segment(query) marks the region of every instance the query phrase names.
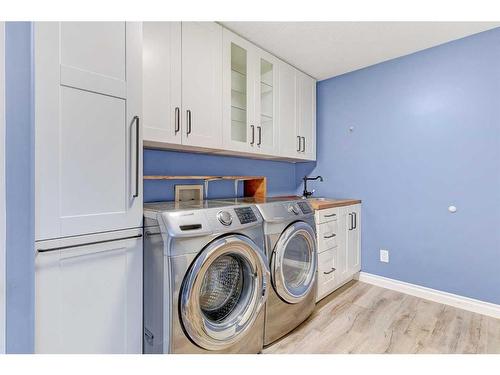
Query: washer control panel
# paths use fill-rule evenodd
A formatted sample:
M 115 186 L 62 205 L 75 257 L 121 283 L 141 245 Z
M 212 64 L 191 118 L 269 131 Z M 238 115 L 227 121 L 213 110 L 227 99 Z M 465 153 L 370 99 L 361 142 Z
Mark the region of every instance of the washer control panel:
M 232 215 L 227 211 L 219 211 L 217 214 L 217 218 L 222 225 L 228 226 L 232 224 Z
M 239 207 L 234 209 L 235 213 L 236 213 L 241 224 L 245 224 L 255 222 L 257 221 L 257 217 L 256 217 L 254 212 L 251 207 Z

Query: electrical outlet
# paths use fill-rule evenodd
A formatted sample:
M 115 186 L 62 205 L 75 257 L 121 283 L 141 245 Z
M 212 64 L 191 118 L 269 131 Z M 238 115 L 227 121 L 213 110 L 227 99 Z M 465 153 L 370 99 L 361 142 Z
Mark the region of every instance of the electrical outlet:
M 389 251 L 384 249 L 380 249 L 380 261 L 385 263 L 389 263 Z

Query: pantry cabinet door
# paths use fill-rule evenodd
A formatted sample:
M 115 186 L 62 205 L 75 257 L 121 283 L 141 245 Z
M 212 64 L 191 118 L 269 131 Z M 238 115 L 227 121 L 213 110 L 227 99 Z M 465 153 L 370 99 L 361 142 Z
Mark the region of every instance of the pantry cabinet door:
M 111 22 L 44 22 L 35 24 L 35 141 L 36 235 L 37 240 L 85 234 L 141 226 L 142 214 L 142 135 L 141 126 L 142 27 L 140 23 Z
M 278 99 L 279 103 L 278 107 L 279 115 L 279 153 L 281 157 L 298 158 L 300 147 L 301 142 L 299 137 L 297 123 L 298 114 L 297 107 L 297 90 L 296 69 L 281 61 L 279 68 L 279 92 Z
M 143 121 L 144 141 L 154 146 L 156 144 L 181 144 L 182 137 L 181 114 L 181 22 L 143 22 L 143 42 L 142 46 L 143 56 Z
M 222 148 L 222 27 L 214 22 L 182 22 L 182 104 L 183 110 L 181 116 L 183 122 L 182 141 L 183 145 L 211 148 Z
M 140 354 L 142 350 L 142 237 L 91 244 L 37 253 L 35 260 L 35 353 L 71 354 L 122 354 L 131 353 Z

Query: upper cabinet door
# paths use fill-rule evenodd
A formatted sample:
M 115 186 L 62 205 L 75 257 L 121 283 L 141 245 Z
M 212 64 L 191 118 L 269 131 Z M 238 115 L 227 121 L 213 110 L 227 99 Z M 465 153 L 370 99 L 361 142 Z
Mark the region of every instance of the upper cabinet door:
M 298 132 L 301 139 L 301 144 L 299 157 L 309 160 L 316 160 L 316 81 L 312 78 L 300 72 L 297 72 L 297 90 L 298 128 Z
M 277 145 L 278 137 L 278 120 L 279 112 L 278 108 L 279 76 L 278 60 L 271 55 L 259 49 L 257 52 L 255 68 L 257 69 L 255 95 L 256 93 L 255 108 L 256 136 L 256 142 L 257 150 L 266 154 L 278 154 L 278 149 Z
M 181 116 L 183 122 L 182 143 L 191 146 L 214 148 L 222 148 L 222 26 L 212 22 L 182 22 L 182 102 L 183 110 Z
M 297 89 L 296 69 L 281 61 L 279 71 L 279 95 L 278 97 L 279 103 L 278 107 L 279 111 L 279 148 L 280 156 L 291 158 L 297 158 L 299 154 L 300 148 L 302 143 L 298 131 Z
M 35 23 L 35 106 L 36 240 L 85 234 L 140 226 L 142 218 L 142 136 L 141 125 L 142 83 L 142 28 L 140 23 L 110 22 L 61 22 Z
M 252 65 L 255 59 L 254 54 L 255 46 L 228 30 L 224 29 L 223 32 L 223 144 L 225 148 L 230 150 L 252 152 L 256 146 L 256 125 L 254 117 L 255 101 L 254 88 L 255 90 L 254 80 L 255 70 Z
M 181 144 L 182 135 L 181 120 L 181 22 L 143 22 L 143 121 L 144 141 L 154 145 L 154 143 L 166 143 Z

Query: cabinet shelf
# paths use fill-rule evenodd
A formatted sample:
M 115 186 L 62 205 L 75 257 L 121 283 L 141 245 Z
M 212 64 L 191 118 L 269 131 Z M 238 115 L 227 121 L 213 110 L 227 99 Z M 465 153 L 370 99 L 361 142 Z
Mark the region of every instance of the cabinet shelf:
M 209 182 L 222 180 L 243 181 L 244 191 L 244 197 L 265 198 L 267 194 L 266 181 L 266 176 L 212 176 L 188 175 L 184 176 L 180 175 L 145 175 L 143 180 L 204 180 L 206 187 Z

